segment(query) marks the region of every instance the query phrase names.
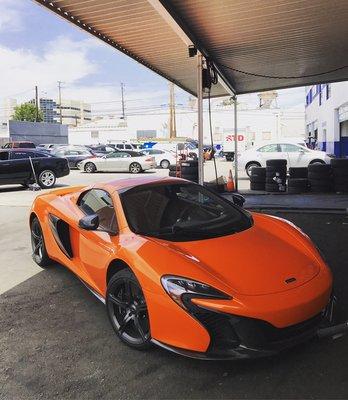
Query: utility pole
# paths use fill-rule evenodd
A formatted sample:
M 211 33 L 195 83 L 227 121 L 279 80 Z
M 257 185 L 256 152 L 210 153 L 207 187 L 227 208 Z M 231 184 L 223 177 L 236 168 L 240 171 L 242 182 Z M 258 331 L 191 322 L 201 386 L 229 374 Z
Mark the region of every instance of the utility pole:
M 36 119 L 35 117 L 36 122 L 38 122 L 39 116 L 39 109 L 38 92 L 38 86 L 35 86 L 35 99 L 36 115 Z
M 174 87 L 174 83 L 170 82 L 169 85 L 170 92 L 169 95 L 169 138 L 176 138 L 176 124 L 175 105 L 175 98 Z
M 59 81 L 58 82 L 58 87 L 59 101 L 60 117 L 60 124 L 62 124 L 62 109 L 61 92 L 61 86 L 63 82 Z
M 122 119 L 124 120 L 126 119 L 125 112 L 125 105 L 124 94 L 124 90 L 125 84 L 121 82 L 121 91 L 122 107 Z

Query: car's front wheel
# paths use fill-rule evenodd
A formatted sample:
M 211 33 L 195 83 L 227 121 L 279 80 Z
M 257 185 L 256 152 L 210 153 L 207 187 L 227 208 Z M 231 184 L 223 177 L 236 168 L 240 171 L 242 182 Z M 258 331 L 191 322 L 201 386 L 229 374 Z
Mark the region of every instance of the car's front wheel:
M 255 162 L 249 162 L 251 163 L 247 164 L 246 168 L 246 172 L 249 177 L 251 176 L 252 168 L 256 167 L 260 167 L 261 165 L 259 163 Z
M 140 164 L 136 162 L 134 162 L 130 165 L 129 170 L 130 172 L 134 174 L 140 173 L 142 170 L 142 168 Z
M 123 269 L 116 273 L 110 280 L 108 284 L 106 296 L 106 303 L 108 316 L 112 326 L 118 337 L 126 344 L 131 347 L 141 350 L 148 349 L 151 345 L 151 341 L 149 319 L 145 297 L 138 281 L 133 273 L 128 269 Z
M 47 189 L 52 188 L 55 184 L 56 180 L 56 176 L 53 170 L 44 170 L 39 174 L 38 181 L 39 185 L 43 188 Z
M 85 172 L 90 173 L 94 173 L 96 171 L 96 167 L 94 163 L 90 162 L 86 163 L 84 168 Z

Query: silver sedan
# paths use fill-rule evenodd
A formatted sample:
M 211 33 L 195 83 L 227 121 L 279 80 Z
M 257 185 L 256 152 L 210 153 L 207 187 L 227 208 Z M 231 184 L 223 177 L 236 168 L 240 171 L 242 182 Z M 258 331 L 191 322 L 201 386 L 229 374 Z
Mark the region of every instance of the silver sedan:
M 156 163 L 153 157 L 144 155 L 140 153 L 134 152 L 131 154 L 124 152 L 117 151 L 108 154 L 102 157 L 91 158 L 84 160 L 77 165 L 79 169 L 88 173 L 93 173 L 97 171 L 110 172 L 128 172 L 136 174 L 146 170 L 152 169 L 156 167 Z

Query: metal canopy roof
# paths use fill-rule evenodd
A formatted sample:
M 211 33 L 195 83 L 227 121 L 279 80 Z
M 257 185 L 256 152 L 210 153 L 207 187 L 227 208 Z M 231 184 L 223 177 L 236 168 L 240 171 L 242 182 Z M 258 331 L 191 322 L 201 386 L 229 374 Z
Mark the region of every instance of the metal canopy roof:
M 221 83 L 213 87 L 211 96 L 221 96 L 233 91 L 237 94 L 325 82 L 330 82 L 348 79 L 348 57 L 348 0 L 247 0 L 58 0 L 34 0 L 131 57 L 179 86 L 192 94 L 196 95 L 197 84 L 196 79 L 197 67 L 195 58 L 189 58 L 187 46 L 192 43 L 206 56 L 210 58 L 219 70 Z

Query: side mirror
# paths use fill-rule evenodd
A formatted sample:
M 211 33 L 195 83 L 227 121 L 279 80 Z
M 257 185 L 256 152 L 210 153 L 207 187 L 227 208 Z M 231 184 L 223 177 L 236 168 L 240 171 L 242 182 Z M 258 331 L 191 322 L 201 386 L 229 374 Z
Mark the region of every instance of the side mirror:
M 245 198 L 242 195 L 238 194 L 234 194 L 232 195 L 233 201 L 233 203 L 238 206 L 240 207 L 244 207 L 243 206 L 245 202 Z
M 93 231 L 93 230 L 97 230 L 99 226 L 99 219 L 98 215 L 94 214 L 92 215 L 88 215 L 84 217 L 79 220 L 79 227 L 83 229 Z

